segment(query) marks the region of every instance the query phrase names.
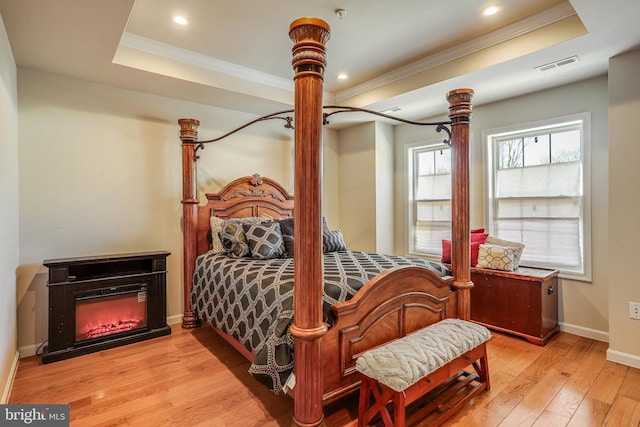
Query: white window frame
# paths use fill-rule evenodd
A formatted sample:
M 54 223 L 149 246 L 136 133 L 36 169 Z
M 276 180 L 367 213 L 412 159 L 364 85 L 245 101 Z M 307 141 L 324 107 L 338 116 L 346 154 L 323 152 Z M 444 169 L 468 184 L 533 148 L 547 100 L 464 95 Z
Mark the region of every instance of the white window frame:
M 404 152 L 405 155 L 404 162 L 406 169 L 405 183 L 406 185 L 405 191 L 407 214 L 407 225 L 405 234 L 407 241 L 407 251 L 410 255 L 428 258 L 440 261 L 442 254 L 442 248 L 437 252 L 432 252 L 418 251 L 415 246 L 415 220 L 417 215 L 416 210 L 414 177 L 415 179 L 415 164 L 416 160 L 414 154 L 425 149 L 435 151 L 443 149 L 450 149 L 451 147 L 443 142 L 441 138 L 435 138 L 429 140 L 406 144 Z
M 556 118 L 487 130 L 482 132 L 483 140 L 483 157 L 485 165 L 484 171 L 487 190 L 485 194 L 485 222 L 488 226 L 489 235 L 494 235 L 494 224 L 493 220 L 495 212 L 494 184 L 496 171 L 495 160 L 494 139 L 513 134 L 521 134 L 526 132 L 548 128 L 554 128 L 570 122 L 582 122 L 582 130 L 581 153 L 583 204 L 581 213 L 582 253 L 582 271 L 560 270 L 560 277 L 583 281 L 592 281 L 591 236 L 591 118 L 590 112 L 586 112 Z M 526 262 L 526 246 L 525 249 L 525 260 L 522 264 L 534 267 L 556 268 L 548 265 Z

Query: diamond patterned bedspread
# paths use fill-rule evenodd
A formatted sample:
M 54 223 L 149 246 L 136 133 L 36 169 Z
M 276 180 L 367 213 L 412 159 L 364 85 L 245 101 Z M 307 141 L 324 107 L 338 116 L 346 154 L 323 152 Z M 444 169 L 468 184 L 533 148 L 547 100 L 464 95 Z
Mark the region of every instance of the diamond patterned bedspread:
M 248 371 L 278 394 L 281 390 L 293 368 L 293 339 L 289 333 L 289 327 L 293 320 L 293 285 L 294 279 L 293 258 L 281 259 L 259 260 L 248 258 L 233 258 L 211 252 L 197 257 L 191 299 L 192 306 L 196 315 L 232 336 L 257 356 Z M 326 323 L 331 324 L 330 309 L 332 304 L 350 299 L 366 282 L 384 270 L 401 265 L 416 265 L 428 268 L 441 276 L 450 275 L 450 271 L 441 263 L 415 258 L 352 251 L 324 253 L 324 277 L 323 308 Z

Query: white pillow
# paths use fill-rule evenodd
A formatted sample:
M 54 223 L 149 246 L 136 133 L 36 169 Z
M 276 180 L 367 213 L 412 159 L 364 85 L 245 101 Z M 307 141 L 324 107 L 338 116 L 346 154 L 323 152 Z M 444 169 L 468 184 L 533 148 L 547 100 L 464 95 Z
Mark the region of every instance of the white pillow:
M 525 246 L 523 243 L 510 241 L 491 236 L 488 236 L 484 244 L 489 244 L 494 245 L 513 248 L 515 251 L 515 268 L 519 268 L 522 253 Z
M 477 267 L 491 269 L 507 271 L 512 271 L 517 268 L 515 261 L 516 256 L 514 248 L 494 245 L 490 244 L 481 244 L 479 247 L 478 262 Z

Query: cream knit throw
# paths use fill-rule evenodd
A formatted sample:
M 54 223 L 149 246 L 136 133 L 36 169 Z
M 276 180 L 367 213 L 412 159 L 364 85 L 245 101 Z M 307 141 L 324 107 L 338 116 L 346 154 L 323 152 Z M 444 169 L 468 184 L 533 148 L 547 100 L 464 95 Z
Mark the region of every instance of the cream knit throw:
M 359 372 L 384 384 L 397 391 L 403 391 L 432 372 L 459 356 L 483 343 L 491 338 L 489 330 L 483 326 L 470 322 L 457 319 L 445 319 L 379 347 L 369 350 L 357 359 L 356 368 Z

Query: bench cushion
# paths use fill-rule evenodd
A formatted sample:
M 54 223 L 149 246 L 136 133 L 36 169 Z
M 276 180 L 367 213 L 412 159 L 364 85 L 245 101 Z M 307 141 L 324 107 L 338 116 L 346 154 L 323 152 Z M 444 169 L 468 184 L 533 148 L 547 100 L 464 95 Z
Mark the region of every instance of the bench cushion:
M 356 360 L 356 369 L 363 374 L 378 381 L 397 391 L 403 391 L 426 376 L 459 356 L 492 338 L 489 330 L 483 326 L 470 322 L 458 319 L 445 319 L 436 323 L 411 333 L 403 337 L 365 352 Z

